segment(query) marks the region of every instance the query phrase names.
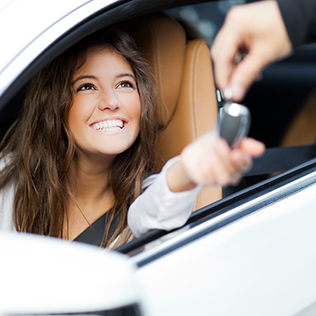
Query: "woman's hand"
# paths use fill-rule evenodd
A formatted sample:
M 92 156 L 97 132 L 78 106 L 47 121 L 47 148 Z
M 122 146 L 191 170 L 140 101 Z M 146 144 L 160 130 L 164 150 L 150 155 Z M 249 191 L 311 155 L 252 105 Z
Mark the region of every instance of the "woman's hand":
M 167 182 L 171 191 L 178 192 L 193 189 L 197 184 L 206 185 L 219 185 L 223 186 L 231 184 L 234 185 L 238 184 L 243 174 L 251 168 L 253 156 L 259 156 L 264 153 L 265 148 L 264 144 L 253 139 L 247 138 L 243 139 L 236 148 L 230 148 L 225 140 L 217 137 L 216 133 L 212 131 L 203 135 L 187 146 L 184 149 L 180 155 L 180 159 L 171 166 L 167 173 Z

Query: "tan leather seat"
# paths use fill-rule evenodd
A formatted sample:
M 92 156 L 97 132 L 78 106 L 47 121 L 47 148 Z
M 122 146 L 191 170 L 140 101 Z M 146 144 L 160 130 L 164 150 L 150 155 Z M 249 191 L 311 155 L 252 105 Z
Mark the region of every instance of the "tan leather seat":
M 202 40 L 198 39 L 187 42 L 185 31 L 179 23 L 165 14 L 157 13 L 135 19 L 127 22 L 128 30 L 135 39 L 138 45 L 149 62 L 158 83 L 159 94 L 161 98 L 157 111 L 157 118 L 164 127 L 159 138 L 157 150 L 159 155 L 157 159 L 157 170 L 158 172 L 167 160 L 179 154 L 185 146 L 207 131 L 215 128 L 217 117 L 217 105 L 211 64 L 208 45 Z M 221 198 L 223 193 L 220 186 L 203 188 L 196 202 L 196 210 Z
M 280 144 L 281 147 L 296 146 L 310 144 L 314 144 L 316 135 L 316 91 L 314 91 L 302 106 L 291 123 L 286 131 Z

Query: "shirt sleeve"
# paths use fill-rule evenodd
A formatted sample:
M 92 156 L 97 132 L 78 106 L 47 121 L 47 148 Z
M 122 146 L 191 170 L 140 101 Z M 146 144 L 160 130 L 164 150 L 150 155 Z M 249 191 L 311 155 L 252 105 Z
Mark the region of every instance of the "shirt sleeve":
M 278 5 L 290 39 L 292 44 L 293 48 L 297 48 L 300 45 L 310 43 L 316 41 L 316 0 L 278 0 Z
M 128 213 L 128 226 L 136 238 L 152 229 L 159 229 L 168 231 L 181 226 L 185 224 L 189 217 L 192 211 L 198 194 L 203 186 L 198 186 L 191 190 L 182 192 L 172 192 L 169 188 L 166 179 L 166 173 L 169 167 L 179 158 L 175 157 L 167 162 L 160 174 L 151 176 L 145 180 L 143 186 L 148 188 L 131 204 Z

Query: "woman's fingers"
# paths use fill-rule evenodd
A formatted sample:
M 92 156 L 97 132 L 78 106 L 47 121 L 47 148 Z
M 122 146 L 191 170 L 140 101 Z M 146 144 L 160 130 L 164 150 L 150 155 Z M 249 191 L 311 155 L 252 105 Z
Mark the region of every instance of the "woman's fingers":
M 251 156 L 255 157 L 259 156 L 263 154 L 265 150 L 265 146 L 263 143 L 251 138 L 244 138 L 240 143 L 238 147 L 238 148 Z
M 189 179 L 196 184 L 209 185 L 219 185 L 224 186 L 230 184 L 236 184 L 240 179 L 243 173 L 247 172 L 251 168 L 252 162 L 252 156 L 257 156 L 262 154 L 265 148 L 263 144 L 253 139 L 244 139 L 237 148 L 231 149 L 228 145 L 225 140 L 215 137 L 213 133 L 207 133 L 185 148 L 181 155 L 182 164 L 185 172 Z

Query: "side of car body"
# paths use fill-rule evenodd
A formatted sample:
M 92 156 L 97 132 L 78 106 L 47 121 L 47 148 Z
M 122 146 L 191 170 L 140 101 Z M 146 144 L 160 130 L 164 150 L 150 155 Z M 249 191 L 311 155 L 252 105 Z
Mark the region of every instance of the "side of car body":
M 118 274 L 123 270 L 130 283 L 121 282 L 115 290 L 116 295 L 129 298 L 116 301 L 111 297 L 115 304 L 102 304 L 103 297 L 99 297 L 100 304 L 94 301 L 84 307 L 74 308 L 75 301 L 62 305 L 60 296 L 50 307 L 25 305 L 28 309 L 3 307 L 0 302 L 0 313 L 10 314 L 37 313 L 75 313 L 91 311 L 97 314 L 107 314 L 105 310 L 120 313 L 119 306 L 133 306 L 125 311 L 125 315 L 193 315 L 312 315 L 316 309 L 316 253 L 313 249 L 313 242 L 316 238 L 315 221 L 315 201 L 316 161 L 313 160 L 271 178 L 248 179 L 247 187 L 196 211 L 185 226 L 172 232 L 153 231 L 117 250 L 125 255 L 114 255 L 114 261 L 122 265 Z M 27 84 L 33 75 L 48 62 L 80 39 L 104 27 L 152 13 L 163 11 L 172 17 L 180 20 L 189 38 L 196 37 L 204 38 L 210 45 L 223 20 L 228 8 L 243 1 L 203 1 L 131 0 L 93 0 L 68 1 L 13 0 L 0 3 L 0 29 L 11 31 L 1 33 L 0 68 L 0 108 L 1 136 L 17 116 L 22 105 Z M 278 146 L 291 120 L 300 110 L 302 104 L 311 94 L 316 78 L 315 47 L 309 46 L 302 48 L 289 58 L 266 69 L 263 73 L 263 79 L 253 85 L 243 102 L 250 108 L 253 117 L 250 135 L 260 139 L 270 146 Z M 93 258 L 102 257 L 101 262 L 107 261 L 99 252 L 79 247 L 77 251 Z M 5 247 L 5 241 L 11 238 L 6 234 L 0 241 L 8 260 L 10 260 L 10 249 Z M 134 287 L 139 296 L 130 294 L 134 290 L 123 292 L 123 288 Z M 109 282 L 106 294 L 118 280 L 114 279 Z M 27 295 L 33 296 L 39 290 L 34 288 Z M 52 288 L 46 295 L 52 295 L 56 288 Z M 102 274 L 102 267 L 98 265 L 98 272 Z M 67 278 L 67 274 L 60 274 L 60 278 Z M 88 280 L 92 288 L 95 281 Z M 24 277 L 19 274 L 18 283 Z M 18 249 L 15 241 L 11 244 Z M 46 257 L 51 260 L 50 253 Z M 19 260 L 17 256 L 11 260 Z

